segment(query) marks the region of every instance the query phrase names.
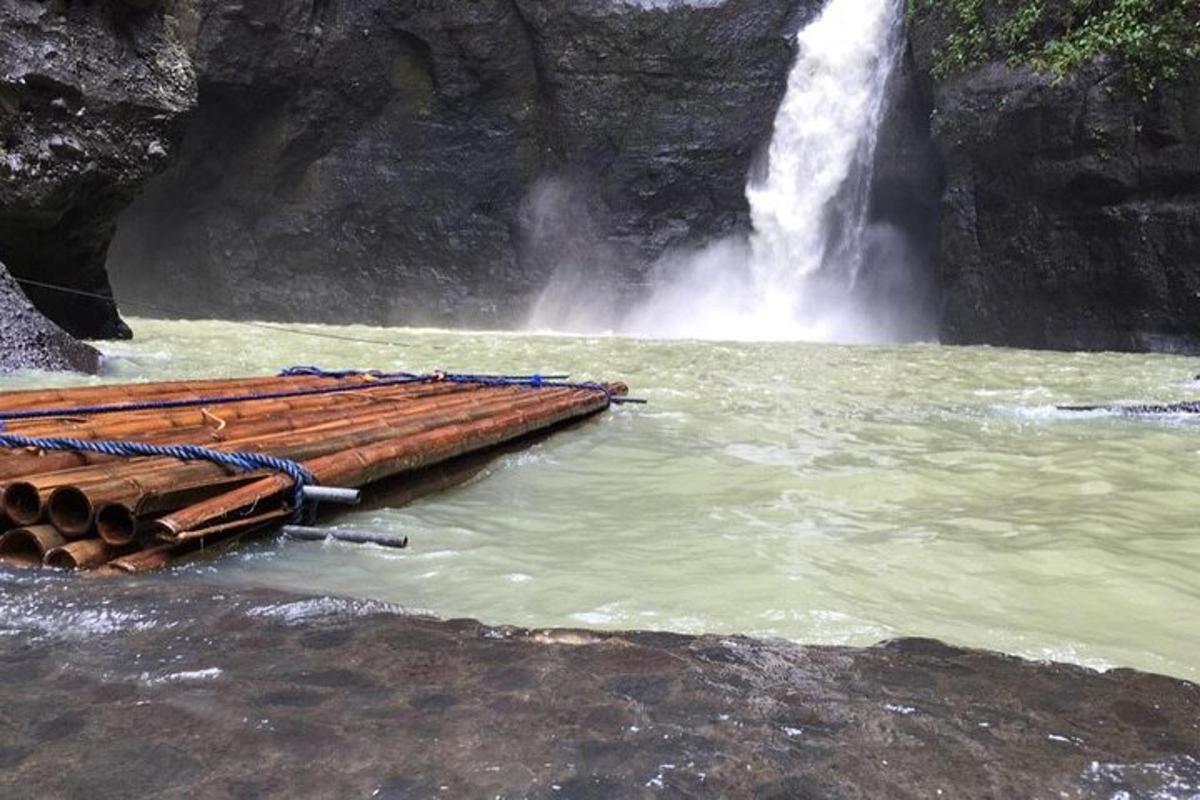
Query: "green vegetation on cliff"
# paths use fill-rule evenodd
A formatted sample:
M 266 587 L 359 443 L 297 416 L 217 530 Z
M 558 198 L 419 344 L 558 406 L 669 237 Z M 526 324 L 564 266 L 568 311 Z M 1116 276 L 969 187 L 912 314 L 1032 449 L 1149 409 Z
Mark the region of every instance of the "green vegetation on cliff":
M 944 78 L 990 60 L 1006 60 L 1010 65 L 1027 64 L 1061 78 L 1101 56 L 1115 56 L 1142 90 L 1149 90 L 1159 82 L 1176 77 L 1181 63 L 1200 60 L 1200 0 L 907 0 L 910 19 L 933 15 L 943 19 L 941 28 L 948 31 L 936 53 L 935 76 Z

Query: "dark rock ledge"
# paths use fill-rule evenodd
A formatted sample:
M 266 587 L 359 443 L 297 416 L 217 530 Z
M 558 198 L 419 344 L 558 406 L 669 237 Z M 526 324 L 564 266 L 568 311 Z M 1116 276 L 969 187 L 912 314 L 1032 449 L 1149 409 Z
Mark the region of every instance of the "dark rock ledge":
M 91 347 L 76 340 L 36 310 L 17 282 L 0 262 L 0 373 L 23 369 L 70 370 L 91 373 L 97 372 L 101 363 L 101 354 Z
M 834 798 L 1193 797 L 1200 789 L 1200 685 L 1121 669 L 1106 674 L 909 639 L 866 648 L 811 647 L 734 637 L 568 631 L 537 632 L 407 616 L 370 603 L 216 589 L 177 575 L 136 584 L 18 579 L 0 576 L 0 797 L 38 797 L 575 798 L 690 797 Z

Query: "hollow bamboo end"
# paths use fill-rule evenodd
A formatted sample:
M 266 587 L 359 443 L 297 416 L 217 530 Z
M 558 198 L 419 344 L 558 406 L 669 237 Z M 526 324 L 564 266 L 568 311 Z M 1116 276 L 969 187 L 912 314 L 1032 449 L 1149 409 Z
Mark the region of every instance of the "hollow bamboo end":
M 111 545 L 120 546 L 132 543 L 135 539 L 137 527 L 136 517 L 133 511 L 123 504 L 111 503 L 100 508 L 96 515 L 96 525 L 100 538 Z
M 95 520 L 95 509 L 86 494 L 76 487 L 67 486 L 58 488 L 51 494 L 47 503 L 47 514 L 51 523 L 66 536 L 80 536 L 88 531 Z
M 24 567 L 34 567 L 41 566 L 44 554 L 36 538 L 30 535 L 23 529 L 14 529 L 0 536 L 0 562 L 13 566 Z
M 3 510 L 10 520 L 20 526 L 28 526 L 36 524 L 41 518 L 43 513 L 43 506 L 37 487 L 27 482 L 14 482 L 6 487 L 0 500 L 3 506 Z
M 64 570 L 74 570 L 79 567 L 79 563 L 73 554 L 65 547 L 60 547 L 52 550 L 45 555 L 44 560 L 45 565 L 52 568 Z
M 102 540 L 90 539 L 70 543 L 50 550 L 45 555 L 44 563 L 50 567 L 68 570 L 91 569 L 99 567 L 112 559 L 112 551 Z
M 180 533 L 170 521 L 166 519 L 159 519 L 143 525 L 147 540 L 153 540 L 165 543 L 177 543 Z

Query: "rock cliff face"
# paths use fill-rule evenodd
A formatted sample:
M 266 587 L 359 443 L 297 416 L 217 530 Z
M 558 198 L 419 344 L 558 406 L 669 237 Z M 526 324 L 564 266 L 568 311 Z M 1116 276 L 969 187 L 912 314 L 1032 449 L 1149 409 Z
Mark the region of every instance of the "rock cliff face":
M 892 313 L 899 315 L 890 329 L 916 341 L 936 338 L 942 303 L 939 281 L 932 268 L 936 262 L 941 198 L 944 187 L 941 159 L 930 134 L 931 101 L 930 86 L 916 67 L 911 46 L 906 46 L 890 78 L 876 148 L 868 210 L 868 245 L 855 290 L 863 306 L 880 316 Z
M 119 212 L 127 206 L 147 178 L 166 165 L 180 132 L 179 116 L 193 104 L 195 88 L 187 54 L 177 41 L 175 16 L 148 2 L 44 2 L 32 0 L 0 0 L 0 255 L 14 276 L 106 296 L 111 294 L 104 264 Z M 24 285 L 35 306 L 76 336 L 101 338 L 129 336 L 111 301 Z
M 186 313 L 346 321 L 501 324 L 517 321 L 533 293 L 545 284 L 560 231 L 546 231 L 545 215 L 582 227 L 585 215 L 609 240 L 631 282 L 652 257 L 672 245 L 718 237 L 749 225 L 743 185 L 757 151 L 768 140 L 793 53 L 790 35 L 821 5 L 817 0 L 726 0 L 722 2 L 653 3 L 612 0 L 452 0 L 446 3 L 332 0 L 320 2 L 200 0 L 194 50 L 201 98 L 179 162 L 125 215 L 110 266 L 118 286 Z M 542 191 L 550 183 L 586 200 L 580 214 L 554 215 L 557 193 Z
M 1183 62 L 1178 78 L 1162 83 L 1145 97 L 1113 59 L 1099 59 L 1061 79 L 992 60 L 950 77 L 935 77 L 938 48 L 945 43 L 952 21 L 942 5 L 919 4 L 922 10 L 910 21 L 910 41 L 917 88 L 927 93 L 932 136 L 945 172 L 937 257 L 944 300 L 941 334 L 946 343 L 1003 345 L 1034 348 L 1197 351 L 1200 347 L 1200 101 L 1200 64 Z

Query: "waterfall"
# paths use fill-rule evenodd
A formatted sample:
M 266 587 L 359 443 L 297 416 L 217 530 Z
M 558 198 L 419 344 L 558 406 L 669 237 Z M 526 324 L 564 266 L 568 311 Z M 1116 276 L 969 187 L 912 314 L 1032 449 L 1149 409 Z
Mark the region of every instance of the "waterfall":
M 646 336 L 764 340 L 867 341 L 887 337 L 871 325 L 872 314 L 855 301 L 854 288 L 864 256 L 864 237 L 872 165 L 887 81 L 902 44 L 902 0 L 829 0 L 820 15 L 797 35 L 797 55 L 776 120 L 764 177 L 746 187 L 754 231 L 748 240 L 722 241 L 697 252 L 670 255 L 657 267 L 657 289 L 625 318 L 621 331 Z

